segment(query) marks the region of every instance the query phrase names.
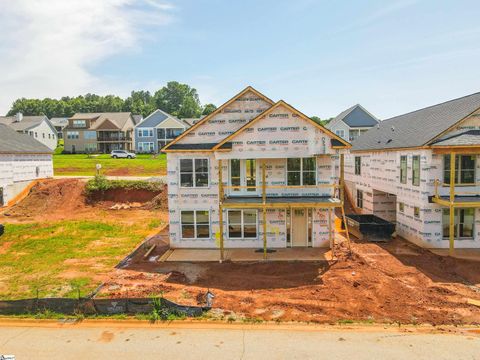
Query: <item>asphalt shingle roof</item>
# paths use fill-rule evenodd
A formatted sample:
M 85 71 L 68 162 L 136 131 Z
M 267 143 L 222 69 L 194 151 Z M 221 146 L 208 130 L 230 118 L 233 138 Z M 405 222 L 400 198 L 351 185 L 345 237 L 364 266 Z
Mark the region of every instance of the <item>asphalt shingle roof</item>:
M 22 120 L 17 122 L 16 120 L 16 116 L 10 116 L 0 117 L 0 123 L 10 126 L 13 129 L 17 131 L 24 131 L 36 126 L 43 122 L 47 118 L 42 115 L 40 116 L 23 116 Z
M 375 126 L 379 121 L 374 117 L 359 104 L 357 104 L 345 110 L 338 115 L 332 120 L 332 124 L 340 120 L 346 123 L 350 127 L 368 127 Z
M 378 122 L 380 123 L 366 132 L 352 142 L 352 151 L 389 149 L 415 147 L 427 145 L 431 140 L 480 108 L 480 92 L 418 110 Z
M 51 154 L 53 151 L 32 137 L 26 134 L 19 133 L 8 126 L 4 124 L 0 124 L 0 153 L 14 154 L 15 153 L 40 153 Z

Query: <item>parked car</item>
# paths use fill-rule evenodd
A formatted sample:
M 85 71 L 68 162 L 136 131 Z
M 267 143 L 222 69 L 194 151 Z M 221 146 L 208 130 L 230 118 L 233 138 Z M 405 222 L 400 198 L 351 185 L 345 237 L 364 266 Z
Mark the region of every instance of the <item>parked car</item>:
M 129 159 L 136 158 L 136 154 L 125 150 L 113 150 L 111 153 L 111 157 L 114 158 L 127 158 Z

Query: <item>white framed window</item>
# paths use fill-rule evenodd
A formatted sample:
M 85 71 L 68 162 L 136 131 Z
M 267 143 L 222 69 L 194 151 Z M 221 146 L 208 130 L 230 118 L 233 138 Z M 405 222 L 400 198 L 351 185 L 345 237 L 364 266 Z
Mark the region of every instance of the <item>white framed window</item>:
M 139 152 L 153 152 L 154 150 L 154 143 L 152 142 L 139 142 L 138 144 L 138 148 Z
M 83 135 L 85 140 L 96 140 L 97 138 L 97 136 L 96 131 L 84 131 Z
M 67 131 L 67 139 L 79 139 L 79 132 L 77 131 Z
M 361 175 L 361 157 L 359 156 L 355 156 L 354 160 L 355 162 L 355 175 Z
M 406 184 L 407 182 L 407 156 L 405 155 L 401 155 L 400 158 L 400 181 L 402 184 Z
M 180 159 L 180 165 L 179 163 L 180 173 L 180 187 L 209 187 L 209 158 L 194 158 L 192 159 Z
M 456 155 L 455 166 L 455 184 L 475 184 L 476 174 L 475 175 L 476 163 L 476 155 Z M 450 184 L 450 155 L 444 155 L 444 184 Z
M 454 238 L 459 239 L 473 239 L 475 232 L 475 208 L 456 208 L 454 211 Z M 450 208 L 444 208 L 442 216 L 443 228 L 443 239 L 449 239 L 450 221 Z
M 181 212 L 181 235 L 182 239 L 210 239 L 210 212 L 207 210 L 186 210 Z
M 310 185 L 316 185 L 316 157 L 311 157 L 309 158 L 287 158 L 287 186 Z
M 339 129 L 335 131 L 336 135 L 342 138 L 343 139 L 345 139 L 345 131 L 343 129 Z
M 153 129 L 150 129 L 147 128 L 143 129 L 137 129 L 138 137 L 153 137 Z
M 228 235 L 229 239 L 254 239 L 258 237 L 258 211 L 253 209 L 248 209 L 244 210 L 228 210 Z
M 420 184 L 420 157 L 419 155 L 416 155 L 412 156 L 412 184 L 415 186 L 419 186 Z
M 157 138 L 159 143 L 159 147 L 161 148 L 172 141 L 184 131 L 184 129 L 182 128 L 161 128 L 157 129 Z
M 356 200 L 357 208 L 363 208 L 363 191 L 359 190 L 357 190 L 357 198 Z
M 86 120 L 73 120 L 72 125 L 75 128 L 82 128 L 86 127 Z

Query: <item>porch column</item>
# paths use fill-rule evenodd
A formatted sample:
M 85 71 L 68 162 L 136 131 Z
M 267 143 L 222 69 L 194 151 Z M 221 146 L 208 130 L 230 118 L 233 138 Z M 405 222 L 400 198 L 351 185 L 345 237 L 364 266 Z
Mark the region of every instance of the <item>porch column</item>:
M 344 199 L 344 153 L 340 154 L 340 180 L 339 178 L 340 186 L 340 199 L 343 207 Z
M 263 244 L 264 260 L 268 259 L 267 258 L 267 234 L 266 213 L 266 177 L 265 164 L 265 160 L 266 159 L 262 160 L 262 208 L 263 230 Z
M 223 180 L 222 161 L 220 158 L 218 161 L 218 179 L 219 197 L 218 195 L 219 201 L 219 232 L 220 252 L 220 261 L 221 263 L 224 259 L 224 247 L 223 224 L 223 206 L 224 195 Z
M 452 255 L 454 254 L 454 247 L 455 233 L 454 229 L 455 217 L 455 209 L 454 205 L 455 197 L 455 170 L 456 156 L 455 152 L 451 152 L 450 155 L 450 204 L 449 208 L 450 212 L 449 221 L 449 254 Z

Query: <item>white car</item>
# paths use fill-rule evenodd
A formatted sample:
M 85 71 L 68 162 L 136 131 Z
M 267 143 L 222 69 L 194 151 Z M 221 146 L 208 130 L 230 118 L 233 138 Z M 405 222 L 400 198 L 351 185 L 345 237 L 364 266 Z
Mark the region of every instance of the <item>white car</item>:
M 111 153 L 111 158 L 127 158 L 129 159 L 136 158 L 136 154 L 125 150 L 113 150 Z

